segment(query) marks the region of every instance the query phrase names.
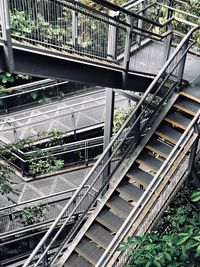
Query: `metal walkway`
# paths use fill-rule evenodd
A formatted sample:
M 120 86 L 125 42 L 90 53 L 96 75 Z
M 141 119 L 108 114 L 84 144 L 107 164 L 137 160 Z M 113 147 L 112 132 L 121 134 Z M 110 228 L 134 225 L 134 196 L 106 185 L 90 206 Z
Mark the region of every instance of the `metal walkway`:
M 13 113 L 10 115 L 6 115 L 2 116 L 2 120 L 0 128 L 0 139 L 7 143 L 31 136 L 42 131 L 47 131 L 56 130 L 73 134 L 75 130 L 95 127 L 99 125 L 104 125 L 105 115 L 105 90 L 101 89 L 101 90 L 71 98 L 34 108 L 27 109 L 23 111 Z M 17 203 L 59 192 L 71 189 L 77 188 L 87 174 L 90 168 L 86 168 L 77 170 L 33 181 L 29 181 L 29 178 L 26 183 L 22 178 L 13 175 L 13 182 L 18 183 L 13 187 L 20 190 L 19 196 L 15 195 L 10 195 L 11 199 Z M 123 96 L 116 92 L 115 107 L 117 109 L 127 108 L 130 106 L 130 102 Z M 9 203 L 4 196 L 0 196 L 1 202 L 1 206 L 5 206 Z M 13 131 L 13 124 L 15 129 L 15 134 Z
M 3 115 L 0 124 L 0 139 L 6 143 L 8 143 L 31 136 L 43 131 L 50 131 L 55 130 L 60 131 L 66 133 L 73 133 L 74 131 L 82 129 L 88 127 L 94 127 L 99 124 L 103 125 L 105 117 L 105 91 L 106 90 L 102 89 L 92 93 L 85 94 L 81 96 L 74 97 L 49 104 L 44 105 L 34 108 L 27 109 L 23 111 L 16 112 L 8 115 Z M 128 107 L 128 100 L 124 97 L 119 94 L 116 94 L 115 108 Z
M 166 60 L 170 53 L 170 49 L 172 44 L 171 39 L 174 33 L 168 30 L 172 21 L 183 22 L 179 18 L 174 16 L 172 11 L 172 18 L 168 19 L 163 25 L 159 23 L 158 17 L 154 18 L 149 15 L 144 15 L 154 8 L 161 10 L 163 6 L 158 1 L 146 7 L 141 7 L 140 2 L 136 1 L 130 8 L 121 8 L 110 3 L 101 1 L 100 5 L 105 12 L 101 12 L 93 9 L 77 1 L 44 0 L 40 1 L 27 0 L 25 3 L 23 0 L 2 0 L 0 7 L 1 16 L 0 63 L 0 69 L 18 73 L 16 72 L 28 73 L 35 76 L 46 77 L 97 84 L 103 86 L 114 88 L 129 89 L 137 91 L 144 91 L 148 87 L 155 75 L 155 62 L 158 70 Z M 156 55 L 151 46 L 147 42 L 158 42 L 163 46 Z M 131 54 L 137 52 L 140 63 L 130 60 Z M 155 27 L 159 28 L 163 33 L 155 33 Z M 197 25 L 194 23 L 188 23 L 189 27 Z M 198 17 L 193 16 L 193 20 L 198 22 Z M 132 12 L 131 8 L 138 10 L 138 12 Z M 20 22 L 16 18 L 21 18 Z

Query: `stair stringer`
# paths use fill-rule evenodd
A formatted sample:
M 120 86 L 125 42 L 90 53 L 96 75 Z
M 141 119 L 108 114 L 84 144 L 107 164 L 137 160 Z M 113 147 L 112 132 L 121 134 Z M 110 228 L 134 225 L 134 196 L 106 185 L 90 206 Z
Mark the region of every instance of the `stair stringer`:
M 101 200 L 99 199 L 98 198 L 98 203 L 95 209 L 88 218 L 84 225 L 83 225 L 81 229 L 79 229 L 78 233 L 73 240 L 68 246 L 66 251 L 63 254 L 60 259 L 55 266 L 59 267 L 63 266 L 66 261 L 69 257 L 82 238 L 93 222 L 103 208 L 110 197 L 121 181 L 126 174 L 127 172 L 143 149 L 154 133 L 157 128 L 160 124 L 164 118 L 175 102 L 179 95 L 180 94 L 174 93 L 170 99 L 167 104 L 163 109 L 160 115 L 155 121 L 148 133 L 142 140 L 135 150 L 133 154 L 128 158 L 123 161 L 118 168 L 111 179 L 109 184 L 109 188 Z
M 158 218 L 162 213 L 169 203 L 169 198 L 171 199 L 172 197 L 177 191 L 180 186 L 185 180 L 189 173 L 187 169 L 189 159 L 189 155 L 186 154 L 194 143 L 198 136 L 197 134 L 193 134 L 193 135 L 187 144 L 184 149 L 184 153 L 180 155 L 174 164 L 175 167 L 170 169 L 168 173 L 161 183 L 152 197 L 149 201 L 146 208 L 145 208 L 143 213 L 139 217 L 139 218 L 132 228 L 131 227 L 123 241 L 127 241 L 127 238 L 131 236 L 142 236 L 146 232 L 151 229 L 156 222 Z M 117 261 L 121 253 L 117 251 L 113 255 L 112 257 L 106 265 L 110 267 L 118 267 L 128 263 L 128 257 L 126 252 L 121 256 L 119 261 Z M 177 169 L 181 163 L 181 168 L 177 170 Z M 105 265 L 101 266 L 104 267 Z

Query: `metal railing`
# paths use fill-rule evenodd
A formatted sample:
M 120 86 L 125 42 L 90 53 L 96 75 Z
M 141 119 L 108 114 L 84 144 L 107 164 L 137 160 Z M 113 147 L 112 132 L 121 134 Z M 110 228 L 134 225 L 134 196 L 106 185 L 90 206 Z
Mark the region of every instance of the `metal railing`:
M 166 103 L 167 99 L 173 91 L 176 84 L 180 82 L 176 79 L 174 83 L 174 76 L 173 74 L 176 69 L 184 59 L 189 48 L 185 49 L 175 66 L 173 65 L 177 55 L 187 42 L 191 36 L 191 34 L 199 28 L 199 26 L 191 30 L 182 40 L 146 91 L 124 124 L 112 140 L 96 163 L 90 171 L 72 198 L 64 208 L 46 234 L 41 240 L 24 265 L 24 267 L 31 266 L 39 266 L 42 260 L 46 260 L 47 253 L 62 232 L 65 226 L 73 215 L 77 212 L 82 202 L 86 197 L 90 196 L 90 200 L 86 209 L 80 218 L 66 235 L 65 239 L 60 247 L 55 250 L 55 255 L 50 257 L 48 264 L 53 264 L 57 259 L 69 240 L 71 240 L 77 231 L 91 207 L 95 205 L 99 197 L 108 184 L 110 179 L 117 168 L 125 158 L 130 156 L 138 142 L 134 136 L 138 135 L 140 136 L 144 134 L 153 123 L 152 118 L 157 115 Z M 71 211 L 68 218 L 63 223 L 57 232 L 51 237 L 51 241 L 46 242 L 52 232 L 62 219 L 65 212 L 70 210 Z M 39 258 L 35 262 L 35 256 L 45 243 L 46 248 Z M 108 166 L 111 166 L 109 178 L 104 176 L 105 171 Z M 152 111 L 149 108 L 152 103 L 157 106 Z M 82 187 L 87 186 L 85 194 L 82 193 Z M 139 121 L 143 121 L 143 127 L 138 127 Z M 164 87 L 164 94 L 163 98 L 159 96 Z M 143 108 L 143 102 L 147 101 L 150 103 Z M 171 71 L 168 74 L 167 72 L 172 65 Z M 75 208 L 73 202 L 76 201 L 77 205 Z M 117 157 L 119 161 L 114 161 Z
M 176 161 L 181 154 L 184 151 L 185 147 L 192 137 L 195 132 L 195 125 L 199 124 L 200 114 L 200 110 L 199 110 L 186 129 L 179 140 L 176 144 L 151 182 L 135 206 L 111 242 L 98 262 L 95 266 L 98 267 L 106 267 L 108 263 L 112 256 L 117 250 L 119 246 L 119 244 L 127 235 L 130 229 L 134 224 L 144 210 L 148 202 L 154 194 L 155 194 L 156 190 L 164 179 L 169 178 L 169 171 L 174 168 L 173 172 L 174 172 L 181 167 L 181 164 L 176 164 Z M 120 267 L 122 263 L 117 261 L 116 257 L 114 267 Z M 128 256 L 125 251 L 124 255 L 125 259 L 129 260 L 129 256 Z M 121 255 L 117 257 L 119 260 L 122 256 Z M 123 263 L 126 264 L 125 260 Z M 113 266 L 112 264 L 108 266 Z
M 105 100 L 105 96 L 98 97 L 94 99 L 88 100 L 81 102 L 83 106 L 80 110 L 80 103 L 57 107 L 53 109 L 41 112 L 43 114 L 32 114 L 28 116 L 16 119 L 10 119 L 0 122 L 0 132 L 8 134 L 11 141 L 16 141 L 19 139 L 21 139 L 20 136 L 27 128 L 27 133 L 26 137 L 31 136 L 32 134 L 29 128 L 34 128 L 34 131 L 41 132 L 40 128 L 44 130 L 49 128 L 49 124 L 53 119 L 62 122 L 56 126 L 57 130 L 70 134 L 70 132 L 85 128 L 86 127 L 93 126 L 94 122 L 90 120 L 86 120 L 85 126 L 81 127 L 78 126 L 78 121 L 79 113 L 82 112 L 91 110 L 95 108 L 100 107 L 105 104 L 100 101 Z M 90 105 L 90 107 L 84 107 L 85 104 L 90 104 L 94 102 L 94 106 Z M 101 117 L 101 121 L 100 121 L 95 124 L 101 124 L 103 122 Z M 65 121 L 69 121 L 66 126 L 63 124 Z M 94 101 L 98 101 L 101 103 L 96 105 Z M 45 121 L 45 127 L 43 126 Z M 71 110 L 74 109 L 74 111 Z
M 95 162 L 97 156 L 102 153 L 103 147 L 103 135 L 98 137 L 92 138 L 60 145 L 43 148 L 42 147 L 39 151 L 35 149 L 34 143 L 33 146 L 33 151 L 25 152 L 21 149 L 14 149 L 10 150 L 3 145 L 0 145 L 2 148 L 1 158 L 2 158 L 8 162 L 13 166 L 24 176 L 33 176 L 35 177 L 42 174 L 38 172 L 33 174 L 31 170 L 31 166 L 32 162 L 36 163 L 40 161 L 40 160 L 44 160 L 49 158 L 58 160 L 60 158 L 63 162 L 63 168 L 74 168 L 78 166 L 88 166 L 88 164 Z M 104 125 L 98 125 L 96 126 L 102 128 Z M 42 173 L 45 174 L 52 175 L 52 173 Z M 46 140 L 47 145 L 49 140 Z M 79 134 L 77 130 L 77 135 Z
M 4 4 L 5 0 L 1 0 L 4 9 L 9 5 L 9 10 L 1 10 L 2 14 L 2 31 L 4 40 L 12 39 L 8 49 L 11 55 L 13 45 L 22 45 L 30 49 L 36 49 L 45 50 L 54 53 L 61 53 L 65 56 L 74 56 L 81 60 L 92 60 L 99 64 L 104 64 L 111 63 L 113 67 L 119 69 L 127 74 L 127 70 L 142 72 L 141 66 L 129 66 L 130 52 L 128 48 L 134 43 L 138 53 L 138 48 L 143 48 L 143 40 L 160 41 L 160 53 L 154 53 L 154 57 L 145 57 L 146 54 L 151 55 L 151 42 L 147 45 L 145 53 L 140 59 L 146 66 L 147 72 L 142 68 L 145 73 L 155 73 L 152 63 L 156 60 L 156 64 L 161 67 L 165 58 L 166 52 L 172 44 L 166 40 L 170 30 L 175 29 L 174 24 L 178 23 L 188 29 L 196 25 L 196 17 L 187 15 L 187 18 L 192 18 L 193 22 L 192 23 L 174 16 L 174 13 L 182 14 L 182 11 L 165 6 L 160 3 L 153 1 L 137 1 L 131 5 L 124 8 L 115 5 L 106 1 L 91 1 L 98 2 L 100 9 L 96 10 L 78 1 L 72 0 L 65 1 L 59 0 L 43 0 L 39 1 L 29 0 L 25 1 L 21 0 L 10 0 Z M 167 8 L 169 16 L 162 24 L 159 19 L 163 8 Z M 123 60 L 118 60 L 119 54 L 123 54 Z M 8 24 L 8 15 L 10 18 L 10 24 L 5 26 L 5 20 Z M 155 72 L 158 73 L 158 67 Z M 162 46 L 166 48 L 162 50 Z M 6 32 L 6 27 L 9 28 Z
M 46 104 L 50 103 L 55 100 L 60 100 L 64 98 L 86 92 L 94 91 L 95 87 L 90 85 L 86 85 L 67 81 L 59 81 L 50 79 L 46 79 L 41 81 L 30 83 L 26 85 L 19 86 L 13 87 L 6 89 L 2 92 L 0 92 L 0 113 L 8 114 L 10 111 L 14 111 L 19 109 L 23 109 L 35 105 L 42 104 Z
M 17 234 L 24 234 L 32 231 L 36 229 L 44 229 L 45 225 L 47 230 L 49 225 L 58 215 L 62 209 L 73 195 L 76 190 L 76 188 L 45 196 L 38 198 L 33 199 L 16 204 L 0 208 L 0 237 L 2 241 L 5 238 L 9 238 Z M 24 208 L 32 207 L 40 205 L 46 209 L 44 216 L 39 220 L 34 222 L 36 223 L 27 224 L 25 220 L 18 218 L 18 214 L 23 211 Z M 84 211 L 84 205 L 83 208 Z

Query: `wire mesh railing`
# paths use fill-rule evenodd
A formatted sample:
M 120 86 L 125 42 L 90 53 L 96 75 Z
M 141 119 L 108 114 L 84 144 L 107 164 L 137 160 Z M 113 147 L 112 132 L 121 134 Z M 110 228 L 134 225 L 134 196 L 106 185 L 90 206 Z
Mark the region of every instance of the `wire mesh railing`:
M 48 259 L 50 264 L 55 263 L 63 248 L 66 247 L 68 242 L 73 238 L 88 212 L 91 208 L 95 206 L 102 192 L 106 187 L 110 179 L 115 171 L 124 159 L 130 156 L 138 142 L 136 136 L 141 136 L 146 133 L 153 123 L 153 118 L 158 115 L 178 82 L 171 79 L 173 73 L 183 58 L 186 54 L 188 50 L 185 50 L 185 54 L 183 54 L 176 66 L 172 69 L 170 73 L 166 73 L 167 68 L 173 63 L 177 55 L 193 33 L 194 29 L 192 29 L 183 39 L 158 74 L 132 112 L 124 124 L 112 140 L 101 156 L 86 177 L 72 198 L 64 208 L 47 233 L 42 239 L 33 252 L 24 266 L 39 266 L 57 239 L 61 234 L 68 221 L 80 208 L 81 203 L 85 200 L 86 197 L 90 196 L 87 208 L 72 227 L 71 230 L 66 233 L 65 238 L 59 248 L 55 249 L 55 254 Z M 63 223 L 56 234 L 52 235 L 52 231 L 61 220 L 63 220 L 63 214 L 69 210 L 71 212 L 68 218 Z M 47 247 L 39 257 L 35 262 L 35 257 L 43 244 Z M 82 194 L 82 187 L 87 186 L 85 194 Z M 110 174 L 105 176 L 108 167 L 110 167 Z M 147 105 L 143 106 L 144 101 L 149 103 Z M 75 200 L 77 204 L 75 208 L 73 204 Z M 47 243 L 45 241 L 51 236 Z M 164 88 L 164 93 L 161 94 Z
M 7 207 L 0 208 L 0 235 L 1 239 L 10 237 L 20 232 L 21 234 L 27 232 L 33 231 L 33 229 L 38 230 L 39 228 L 44 229 L 44 226 L 47 225 L 46 228 L 48 228 L 49 223 L 53 221 L 59 214 L 62 209 L 73 195 L 76 189 L 72 189 L 46 196 L 12 205 Z M 84 211 L 84 205 L 83 208 Z
M 75 53 L 92 57 L 107 59 L 109 55 L 107 50 L 108 46 L 108 34 L 110 25 L 114 23 L 112 18 L 105 14 L 95 11 L 80 3 L 75 1 L 54 1 L 50 0 L 36 1 L 30 0 L 26 1 L 14 0 L 16 1 L 10 0 L 10 24 L 12 37 L 17 40 L 21 41 L 28 46 L 34 45 L 42 48 L 43 49 L 55 49 L 64 53 Z
M 46 82 L 37 84 L 33 83 L 29 84 L 26 86 L 18 86 L 0 90 L 0 114 L 7 114 L 14 111 L 19 110 L 37 105 L 48 104 L 54 102 L 52 101 L 61 100 L 67 97 L 76 95 L 87 92 L 96 91 L 95 87 L 88 84 L 87 85 L 83 84 L 66 81 L 60 81 L 47 79 L 47 82 Z
M 26 1 L 18 0 L 9 0 L 9 7 L 10 25 L 12 40 L 12 44 L 21 44 L 32 49 L 36 48 L 38 49 L 51 51 L 53 53 L 59 52 L 66 56 L 75 56 L 80 59 L 91 60 L 91 59 L 103 64 L 114 63 L 115 67 L 126 68 L 132 70 L 141 72 L 141 67 L 132 69 L 116 56 L 123 55 L 126 60 L 127 49 L 129 45 L 138 47 L 142 47 L 141 40 L 155 40 L 160 41 L 163 47 L 166 47 L 164 41 L 167 37 L 165 35 L 169 29 L 176 29 L 176 24 L 184 25 L 187 30 L 197 22 L 196 17 L 187 15 L 186 18 L 192 19 L 193 23 L 185 25 L 179 15 L 174 18 L 174 13 L 183 14 L 179 10 L 167 7 L 161 3 L 154 1 L 135 1 L 130 8 L 124 9 L 111 4 L 97 1 L 98 5 L 95 10 L 93 1 L 85 5 L 79 1 L 72 0 L 68 1 L 60 1 L 46 0 L 36 1 L 30 0 Z M 157 58 L 159 65 L 163 64 L 162 60 L 165 55 L 165 49 L 160 49 L 160 54 Z M 151 56 L 148 63 L 145 62 L 145 54 L 143 61 L 149 70 L 144 73 L 151 72 Z

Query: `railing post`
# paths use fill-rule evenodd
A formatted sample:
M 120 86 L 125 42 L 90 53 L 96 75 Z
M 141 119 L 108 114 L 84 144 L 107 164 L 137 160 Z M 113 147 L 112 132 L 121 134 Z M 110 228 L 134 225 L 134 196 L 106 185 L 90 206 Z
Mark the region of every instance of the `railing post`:
M 105 150 L 106 148 L 109 144 L 111 140 L 112 134 L 113 123 L 114 107 L 114 103 L 115 93 L 113 89 L 109 88 L 107 88 L 106 91 L 106 99 L 105 116 L 104 135 L 104 142 L 103 149 Z M 103 173 L 103 183 L 107 180 L 110 173 L 110 164 L 108 164 Z M 104 163 L 105 165 L 110 156 L 111 152 L 111 149 L 104 158 Z
M 10 73 L 13 73 L 14 71 L 14 62 L 12 45 L 11 34 L 10 24 L 9 13 L 9 1 L 7 0 L 0 0 L 0 15 L 1 19 L 2 35 L 4 42 L 4 50 L 6 67 Z
M 186 54 L 180 62 L 179 65 L 177 78 L 177 82 L 180 83 L 181 83 L 183 77 L 185 65 L 187 54 L 186 52 Z M 183 53 L 184 53 L 188 46 L 188 40 L 182 47 L 180 54 L 180 58 Z
M 165 64 L 168 59 L 170 55 L 171 45 L 173 38 L 173 33 L 171 33 L 171 34 L 167 36 L 164 40 L 164 52 L 163 61 L 163 65 Z
M 198 137 L 193 144 L 192 146 L 190 155 L 188 164 L 188 168 L 187 168 L 189 173 L 191 173 L 194 165 L 196 155 L 199 139 Z M 200 134 L 200 131 L 199 126 L 197 123 L 194 125 L 195 133 L 197 133 L 199 138 Z
M 45 267 L 49 266 L 48 263 L 48 257 L 47 253 L 46 253 L 43 258 L 42 262 L 42 266 Z M 45 244 L 44 244 L 41 249 L 43 254 L 43 252 L 44 252 L 46 247 Z
M 74 50 L 77 50 L 78 48 L 78 13 L 76 9 L 77 8 L 77 5 L 74 5 L 74 8 L 75 10 L 72 11 L 72 46 Z M 78 0 L 74 0 L 77 2 L 78 2 Z
M 145 8 L 145 3 L 143 2 L 141 3 L 140 4 L 140 8 L 139 15 L 144 16 L 145 14 L 146 13 L 142 10 Z M 138 21 L 138 28 L 143 29 L 144 25 L 144 21 L 140 19 Z M 137 41 L 140 48 L 141 42 L 141 38 L 142 36 L 141 35 L 137 35 Z
M 126 90 L 127 88 L 127 81 L 129 68 L 130 58 L 130 52 L 132 36 L 133 22 L 133 18 L 127 15 L 126 16 L 126 22 L 131 26 L 127 26 L 126 29 L 125 50 L 124 48 L 124 62 L 123 64 L 124 70 L 122 74 L 123 76 L 123 89 Z
M 116 59 L 117 55 L 117 43 L 118 31 L 117 22 L 115 27 L 113 24 L 114 20 L 113 22 L 111 19 L 112 25 L 109 25 L 108 34 L 108 45 L 107 54 L 107 58 L 112 60 Z M 111 11 L 109 15 L 114 18 L 117 18 L 119 16 L 119 12 L 117 12 Z

